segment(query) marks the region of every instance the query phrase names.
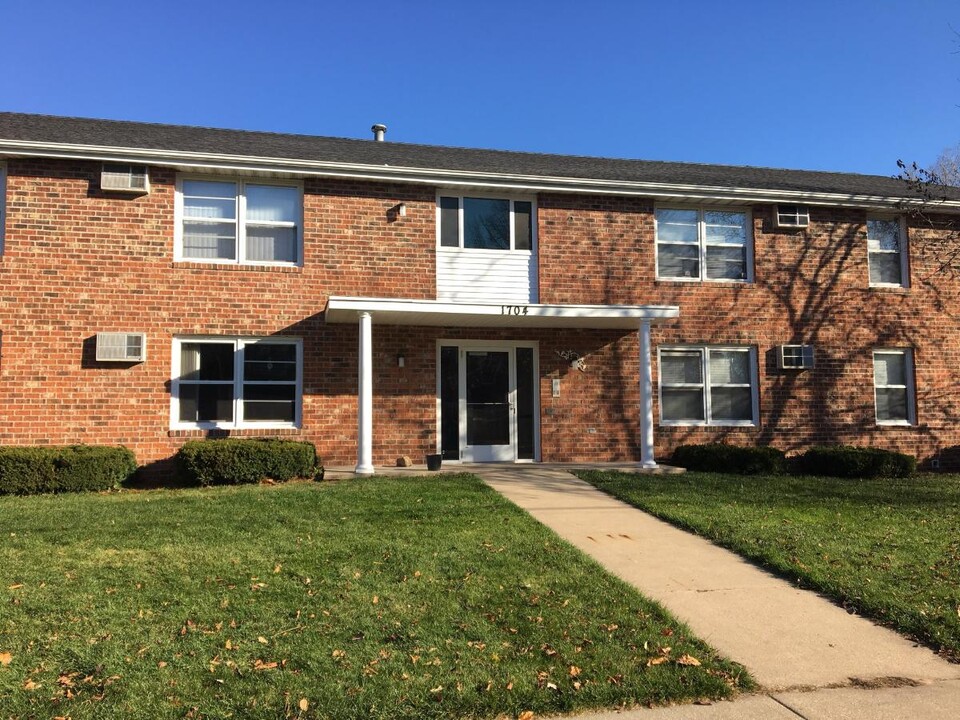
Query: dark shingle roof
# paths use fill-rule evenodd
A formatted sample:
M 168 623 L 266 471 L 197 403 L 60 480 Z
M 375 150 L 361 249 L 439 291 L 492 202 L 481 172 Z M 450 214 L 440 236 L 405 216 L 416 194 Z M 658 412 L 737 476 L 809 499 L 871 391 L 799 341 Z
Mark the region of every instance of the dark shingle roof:
M 904 182 L 890 177 L 828 172 L 587 157 L 451 147 L 313 136 L 13 113 L 0 113 L 0 140 L 44 142 L 268 158 L 367 165 L 606 181 L 676 184 L 709 187 L 899 197 L 908 195 Z

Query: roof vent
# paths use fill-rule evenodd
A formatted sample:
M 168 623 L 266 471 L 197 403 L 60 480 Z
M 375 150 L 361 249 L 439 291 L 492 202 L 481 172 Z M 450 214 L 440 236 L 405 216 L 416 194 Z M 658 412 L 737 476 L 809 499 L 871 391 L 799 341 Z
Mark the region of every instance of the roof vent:
M 387 129 L 386 125 L 382 124 L 374 124 L 371 129 L 374 134 L 375 141 L 380 142 L 384 142 L 384 136 Z

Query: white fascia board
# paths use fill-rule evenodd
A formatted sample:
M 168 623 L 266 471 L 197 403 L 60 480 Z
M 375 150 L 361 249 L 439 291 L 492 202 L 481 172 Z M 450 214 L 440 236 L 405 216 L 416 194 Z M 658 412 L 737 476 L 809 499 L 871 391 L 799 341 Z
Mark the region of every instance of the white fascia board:
M 150 149 L 7 140 L 0 139 L 0 153 L 10 155 L 149 164 L 192 170 L 219 170 L 287 174 L 423 184 L 454 188 L 486 188 L 528 193 L 551 192 L 652 197 L 669 200 L 721 201 L 768 203 L 786 202 L 815 205 L 901 210 L 906 207 L 934 206 L 941 212 L 960 212 L 960 201 L 926 201 L 915 198 L 753 188 L 745 188 L 527 175 L 335 162 Z
M 330 296 L 324 316 L 328 323 L 356 323 L 361 313 L 371 313 L 374 324 L 469 327 L 488 327 L 630 329 L 638 329 L 642 322 L 672 319 L 679 316 L 679 308 L 674 306 L 612 305 L 580 305 L 461 303 L 421 300 Z

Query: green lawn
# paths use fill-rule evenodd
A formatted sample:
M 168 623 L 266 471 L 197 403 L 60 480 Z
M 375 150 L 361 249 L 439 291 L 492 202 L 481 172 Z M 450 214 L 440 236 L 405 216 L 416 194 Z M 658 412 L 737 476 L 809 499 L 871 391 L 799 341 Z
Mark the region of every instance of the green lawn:
M 488 717 L 722 697 L 753 684 L 739 666 L 722 660 L 662 611 L 472 477 L 444 475 L 425 478 L 377 478 L 337 483 L 0 498 L 0 718 L 318 718 L 413 718 Z
M 684 528 L 690 529 L 807 587 L 814 588 L 937 649 L 953 659 L 960 660 L 960 476 L 924 475 L 909 479 L 854 480 L 814 477 L 740 476 L 693 472 L 680 475 L 633 475 L 617 473 L 584 472 L 577 475 L 609 493 Z

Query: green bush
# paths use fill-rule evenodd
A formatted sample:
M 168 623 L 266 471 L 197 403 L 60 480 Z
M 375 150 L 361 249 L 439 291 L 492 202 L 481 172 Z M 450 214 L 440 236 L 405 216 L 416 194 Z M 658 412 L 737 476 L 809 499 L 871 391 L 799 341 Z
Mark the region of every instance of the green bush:
M 882 449 L 838 445 L 813 447 L 795 459 L 796 470 L 803 474 L 853 478 L 899 477 L 908 477 L 916 471 L 917 461 L 913 456 Z
M 190 441 L 184 444 L 177 454 L 178 469 L 183 479 L 199 485 L 254 483 L 267 478 L 281 482 L 297 477 L 313 477 L 319 472 L 315 447 L 312 443 L 274 439 L 228 439 Z
M 672 458 L 672 464 L 691 470 L 749 475 L 760 474 L 780 474 L 786 471 L 785 453 L 777 449 L 765 446 L 755 447 L 745 447 L 716 443 L 683 445 L 677 447 Z
M 120 446 L 78 446 L 23 447 L 0 447 L 0 494 L 30 494 L 50 492 L 95 491 L 113 488 L 131 476 L 137 468 L 134 454 L 127 448 Z

